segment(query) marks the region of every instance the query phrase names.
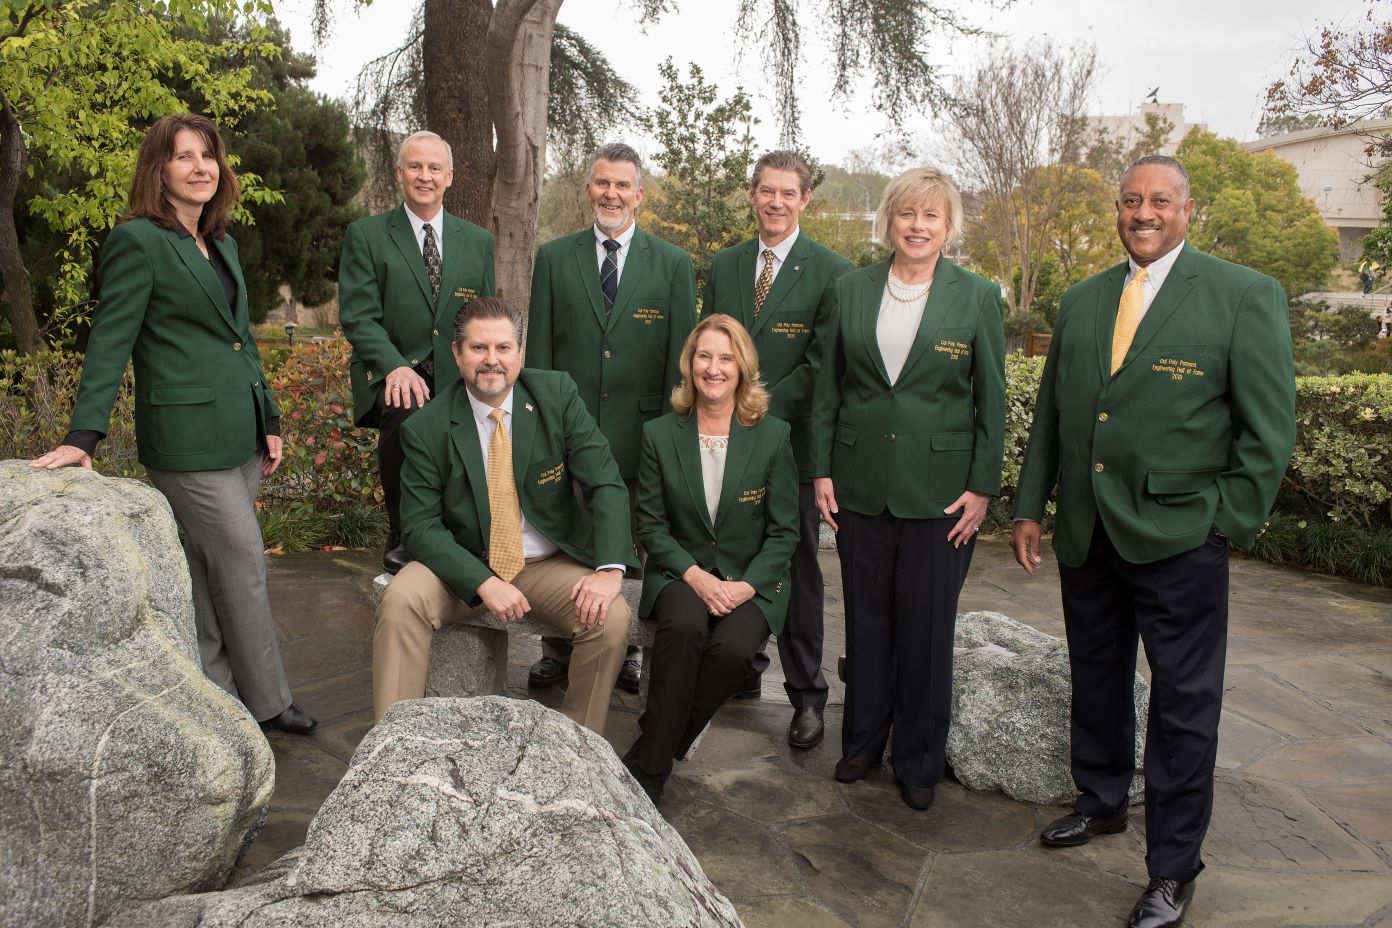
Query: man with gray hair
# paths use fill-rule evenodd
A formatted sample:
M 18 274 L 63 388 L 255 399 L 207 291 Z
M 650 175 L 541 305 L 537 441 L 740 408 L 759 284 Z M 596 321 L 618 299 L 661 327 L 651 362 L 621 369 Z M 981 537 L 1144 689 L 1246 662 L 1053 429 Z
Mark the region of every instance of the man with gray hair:
M 634 215 L 643 198 L 641 158 L 631 146 L 610 142 L 592 155 L 586 193 L 594 215 L 594 225 L 539 246 L 533 275 L 525 362 L 529 368 L 561 370 L 572 374 L 585 404 L 609 442 L 634 501 L 643 423 L 670 410 L 670 393 L 680 378 L 678 359 L 686 338 L 696 323 L 692 260 L 683 250 L 637 229 Z M 528 680 L 535 686 L 552 685 L 564 677 L 569 656 L 563 640 L 544 639 L 543 658 L 532 667 Z M 638 691 L 640 666 L 635 649 L 624 662 L 616 685 L 633 693 Z
M 410 560 L 401 542 L 400 481 L 403 457 L 399 428 L 436 393 L 459 378 L 450 350 L 453 317 L 467 301 L 494 293 L 494 237 L 483 229 L 444 211 L 443 198 L 453 179 L 451 147 L 436 133 L 420 130 L 401 141 L 395 174 L 403 192 L 403 205 L 351 224 L 346 233 L 339 268 L 339 317 L 345 335 L 353 347 L 350 368 L 355 424 L 379 429 L 379 465 L 390 529 L 382 566 L 394 574 Z

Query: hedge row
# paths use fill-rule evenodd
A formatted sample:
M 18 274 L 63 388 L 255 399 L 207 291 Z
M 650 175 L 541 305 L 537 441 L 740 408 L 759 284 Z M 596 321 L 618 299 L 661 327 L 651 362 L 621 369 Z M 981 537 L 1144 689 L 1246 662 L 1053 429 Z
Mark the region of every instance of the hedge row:
M 272 374 L 287 444 L 286 462 L 275 476 L 263 483 L 260 505 L 274 519 L 286 520 L 298 512 L 304 519 L 342 520 L 345 528 L 338 542 L 380 535 L 380 523 L 363 514 L 381 508 L 373 432 L 353 427 L 347 371 L 348 345 L 342 340 L 297 343 Z M 1279 507 L 1308 522 L 1348 523 L 1369 532 L 1392 528 L 1392 375 L 1355 374 L 1297 379 L 1298 438 Z M 52 352 L 24 357 L 0 352 L 0 457 L 31 457 L 51 447 L 63 437 L 82 359 L 73 353 Z M 995 524 L 1006 525 L 1025 447 L 1043 361 L 1011 354 L 1006 365 L 1008 393 L 1003 495 L 991 508 Z M 129 373 L 112 418 L 111 432 L 99 451 L 99 465 L 105 474 L 144 476 L 135 458 Z M 324 529 L 317 528 L 301 526 L 301 536 Z

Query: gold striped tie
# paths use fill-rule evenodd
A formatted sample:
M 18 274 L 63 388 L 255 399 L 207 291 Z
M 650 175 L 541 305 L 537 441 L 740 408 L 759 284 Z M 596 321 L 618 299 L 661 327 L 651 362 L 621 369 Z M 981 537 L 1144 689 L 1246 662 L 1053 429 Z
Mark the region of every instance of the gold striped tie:
M 505 411 L 500 408 L 490 412 L 489 417 L 496 425 L 490 443 L 487 470 L 488 496 L 491 520 L 488 565 L 498 577 L 510 583 L 521 571 L 525 562 L 521 526 L 521 513 L 513 473 L 513 458 L 510 437 L 504 421 Z
M 764 249 L 763 256 L 765 263 L 755 284 L 753 311 L 754 319 L 758 318 L 761 308 L 771 288 L 773 277 L 773 269 L 776 255 L 772 250 Z
M 1111 372 L 1113 376 L 1121 366 L 1132 343 L 1141 318 L 1144 305 L 1144 283 L 1148 275 L 1147 268 L 1140 268 L 1137 273 L 1127 285 L 1121 295 L 1113 334 L 1111 360 Z

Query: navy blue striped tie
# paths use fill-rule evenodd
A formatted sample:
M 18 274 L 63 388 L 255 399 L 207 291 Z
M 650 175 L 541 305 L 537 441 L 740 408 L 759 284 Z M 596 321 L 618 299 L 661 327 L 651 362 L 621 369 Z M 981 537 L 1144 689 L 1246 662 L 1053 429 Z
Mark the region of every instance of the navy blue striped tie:
M 617 240 L 611 239 L 605 239 L 602 244 L 606 251 L 600 274 L 600 281 L 604 299 L 606 314 L 610 312 L 615 301 L 619 282 L 619 273 L 617 253 L 621 246 Z

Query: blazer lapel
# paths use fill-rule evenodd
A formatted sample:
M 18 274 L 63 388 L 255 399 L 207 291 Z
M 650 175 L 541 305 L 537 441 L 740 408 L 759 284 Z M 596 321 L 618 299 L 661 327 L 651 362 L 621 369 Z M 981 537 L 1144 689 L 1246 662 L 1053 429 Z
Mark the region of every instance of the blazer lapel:
M 431 305 L 431 290 L 420 248 L 406 214 L 404 205 L 395 211 L 390 222 L 390 236 L 411 268 L 427 305 Z M 434 314 L 432 306 L 432 319 Z
M 1105 283 L 1099 290 L 1096 311 L 1096 344 L 1098 356 L 1099 372 L 1102 382 L 1106 383 L 1111 377 L 1111 348 L 1119 302 L 1129 268 L 1129 263 L 1124 261 L 1107 272 Z
M 704 495 L 704 483 L 700 457 L 699 436 L 694 414 L 680 417 L 676 421 L 677 428 L 673 434 L 673 443 L 683 474 L 685 484 L 691 496 L 692 503 L 696 511 L 700 513 L 701 523 L 714 539 L 714 529 L 709 515 L 709 511 Z
M 599 266 L 597 257 L 594 227 L 590 226 L 576 235 L 575 242 L 578 274 L 600 327 L 604 328 L 607 322 L 599 280 Z
M 533 399 L 519 381 L 513 385 L 512 433 L 511 437 L 515 486 L 518 490 L 519 504 L 522 498 L 527 469 L 534 440 L 538 417 Z
M 490 537 L 491 521 L 486 474 L 486 470 L 479 441 L 478 429 L 466 388 L 460 386 L 455 396 L 451 413 L 451 439 L 456 453 L 463 463 L 479 518 L 481 537 L 485 545 Z
M 220 241 L 214 240 L 210 242 L 210 247 L 216 247 L 237 287 L 237 296 L 236 303 L 233 309 L 233 317 L 235 325 L 239 330 L 249 325 L 249 308 L 245 280 L 239 263 L 224 239 Z M 222 288 L 219 281 L 219 293 Z
M 764 328 L 788 293 L 796 287 L 810 258 L 810 248 L 804 235 L 800 233 L 798 238 L 790 250 L 784 266 L 780 268 L 750 334 L 755 335 Z M 762 251 L 762 245 L 756 237 L 755 241 L 758 250 Z M 752 300 L 752 284 L 750 290 Z
M 752 330 L 753 322 L 753 293 L 755 269 L 759 248 L 759 241 L 756 237 L 739 255 L 737 265 L 739 302 L 738 307 L 721 308 L 738 318 L 745 327 Z M 703 308 L 707 312 L 713 311 L 707 308 Z
M 649 263 L 650 254 L 648 237 L 640 230 L 636 229 L 630 244 L 630 251 L 624 261 L 615 301 L 606 321 L 606 329 L 614 326 L 627 308 L 637 291 Z M 675 312 L 674 308 L 668 307 L 668 313 Z
M 715 524 L 718 528 L 725 518 L 738 491 L 752 453 L 754 441 L 748 430 L 740 424 L 737 417 L 732 416 L 730 426 L 728 447 L 720 497 Z
M 1141 353 L 1159 330 L 1181 305 L 1193 289 L 1192 279 L 1198 274 L 1197 262 L 1193 260 L 1191 247 L 1185 244 L 1151 305 L 1142 319 L 1122 366 L 1128 365 Z
M 867 352 L 883 382 L 888 386 L 892 386 L 878 345 L 877 324 L 883 289 L 886 279 L 888 263 L 881 263 L 870 268 L 860 289 L 853 297 L 853 307 L 841 307 L 841 312 L 851 309 L 861 312 L 862 334 Z
M 931 344 L 959 296 L 960 273 L 956 265 L 941 255 L 935 268 L 934 279 L 914 341 L 900 374 L 900 380 L 904 377 Z
M 446 213 L 442 222 L 450 234 L 443 237 L 444 247 L 442 255 L 443 262 L 441 287 L 438 299 L 434 308 L 434 314 L 438 319 L 441 309 L 450 305 L 450 297 L 457 288 L 465 265 L 465 233 L 462 223 L 455 217 Z M 448 322 L 452 328 L 453 318 L 442 320 Z
M 181 260 L 198 282 L 213 305 L 234 332 L 238 332 L 232 309 L 228 304 L 221 285 L 209 260 L 202 254 L 192 236 L 181 236 L 176 232 L 168 231 L 172 246 Z M 228 262 L 230 268 L 234 262 Z

